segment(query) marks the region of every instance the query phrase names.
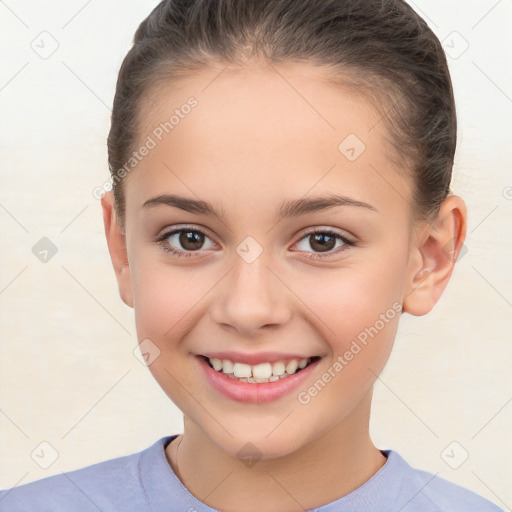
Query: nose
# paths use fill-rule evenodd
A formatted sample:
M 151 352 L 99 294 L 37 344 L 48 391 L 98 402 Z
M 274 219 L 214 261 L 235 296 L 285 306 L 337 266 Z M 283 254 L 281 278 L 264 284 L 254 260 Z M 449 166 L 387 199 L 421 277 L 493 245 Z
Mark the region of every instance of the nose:
M 235 257 L 234 266 L 217 289 L 217 293 L 211 304 L 211 318 L 217 324 L 227 329 L 235 330 L 249 337 L 256 335 L 261 328 L 276 328 L 288 322 L 291 317 L 291 310 L 290 291 L 273 269 L 269 267 L 265 258 L 261 256 L 250 264 L 239 257 Z

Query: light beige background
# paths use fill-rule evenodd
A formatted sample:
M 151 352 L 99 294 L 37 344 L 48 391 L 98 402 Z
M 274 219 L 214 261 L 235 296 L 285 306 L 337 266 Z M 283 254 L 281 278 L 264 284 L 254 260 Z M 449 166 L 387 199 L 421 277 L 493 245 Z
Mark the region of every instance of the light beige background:
M 162 436 L 182 431 L 181 415 L 133 352 L 137 345 L 132 311 L 120 301 L 104 238 L 100 204 L 93 196 L 93 189 L 108 180 L 106 140 L 117 72 L 139 22 L 155 7 L 157 1 L 4 1 L 0 2 L 0 135 L 1 161 L 0 216 L 1 237 L 0 268 L 1 344 L 0 361 L 0 489 L 144 449 Z M 510 364 L 512 353 L 512 288 L 511 253 L 512 178 L 511 167 L 512 86 L 510 60 L 512 5 L 511 0 L 436 1 L 418 0 L 413 4 L 447 46 L 458 107 L 460 133 L 453 189 L 465 198 L 470 212 L 466 254 L 460 259 L 447 290 L 432 313 L 422 318 L 403 315 L 394 352 L 376 385 L 371 430 L 376 446 L 398 450 L 409 463 L 472 489 L 510 512 L 512 505 L 512 382 Z M 56 245 L 58 251 L 46 264 L 37 259 L 31 249 L 44 236 Z M 467 450 L 469 457 L 458 469 L 450 468 L 463 457 Z M 52 462 L 53 448 L 59 456 L 46 469 L 38 465 Z

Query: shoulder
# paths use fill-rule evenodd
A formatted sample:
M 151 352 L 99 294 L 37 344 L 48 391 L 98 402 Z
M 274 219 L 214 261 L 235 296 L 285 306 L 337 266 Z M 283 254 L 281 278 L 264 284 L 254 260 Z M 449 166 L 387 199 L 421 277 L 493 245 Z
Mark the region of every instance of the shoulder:
M 413 468 L 396 452 L 390 451 L 402 473 L 402 481 L 399 502 L 402 512 L 499 512 L 504 512 L 501 508 L 472 491 L 429 472 Z
M 78 512 L 96 512 L 100 510 L 104 512 L 112 512 L 120 510 L 133 510 L 146 511 L 145 496 L 140 479 L 140 473 L 139 466 L 142 455 L 157 447 L 168 438 L 162 438 L 145 450 L 128 455 L 104 461 L 82 468 L 53 475 L 31 482 L 0 491 L 0 512 L 53 512 L 59 510 L 72 510 Z

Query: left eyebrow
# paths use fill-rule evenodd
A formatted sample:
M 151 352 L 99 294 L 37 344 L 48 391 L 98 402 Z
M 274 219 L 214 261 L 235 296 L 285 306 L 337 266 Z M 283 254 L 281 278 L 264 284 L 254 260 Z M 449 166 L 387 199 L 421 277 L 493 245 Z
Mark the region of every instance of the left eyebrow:
M 285 218 L 294 217 L 342 206 L 361 207 L 375 212 L 379 212 L 375 207 L 367 203 L 344 196 L 336 195 L 329 195 L 320 197 L 304 199 L 304 198 L 282 202 L 278 208 L 276 213 L 275 220 L 279 221 Z M 219 212 L 211 205 L 205 201 L 168 194 L 163 194 L 147 200 L 141 205 L 146 208 L 161 205 L 165 205 L 181 209 L 188 212 L 206 215 L 211 215 L 220 219 L 225 219 L 224 212 Z
M 378 213 L 378 211 L 375 207 L 367 203 L 344 196 L 336 195 L 327 196 L 305 199 L 301 198 L 301 199 L 283 202 L 278 209 L 275 220 L 280 220 L 284 218 L 298 216 L 319 211 L 341 206 L 345 206 L 362 207 Z

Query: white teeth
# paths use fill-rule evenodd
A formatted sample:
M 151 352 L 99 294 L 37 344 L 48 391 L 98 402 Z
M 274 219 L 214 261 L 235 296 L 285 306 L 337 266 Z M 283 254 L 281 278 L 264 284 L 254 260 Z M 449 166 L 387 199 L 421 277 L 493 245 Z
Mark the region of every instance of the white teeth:
M 272 365 L 269 363 L 261 363 L 263 364 L 259 364 L 252 367 L 252 375 L 254 378 L 263 379 L 268 379 L 272 374 Z
M 298 367 L 298 361 L 296 360 L 291 360 L 286 366 L 286 373 L 288 373 L 290 375 L 295 373 Z
M 250 365 L 236 362 L 233 367 L 233 372 L 235 377 L 240 378 L 247 378 L 252 376 L 251 367 Z
M 221 360 L 216 358 L 213 358 L 209 360 L 216 371 L 219 371 L 223 368 L 223 364 Z
M 295 373 L 300 369 L 305 368 L 310 360 L 309 358 L 301 359 L 293 359 L 286 364 L 282 361 L 262 363 L 252 366 L 248 364 L 236 362 L 226 359 L 222 360 L 218 358 L 209 358 L 210 363 L 214 370 L 221 372 L 232 378 L 243 382 L 260 383 L 274 382 L 282 378 L 285 378 Z
M 275 376 L 279 376 L 285 373 L 285 366 L 283 362 L 277 362 L 272 365 L 272 374 Z
M 233 363 L 229 360 L 226 359 L 222 361 L 222 369 L 223 373 L 229 374 L 233 373 L 234 368 L 233 367 Z

